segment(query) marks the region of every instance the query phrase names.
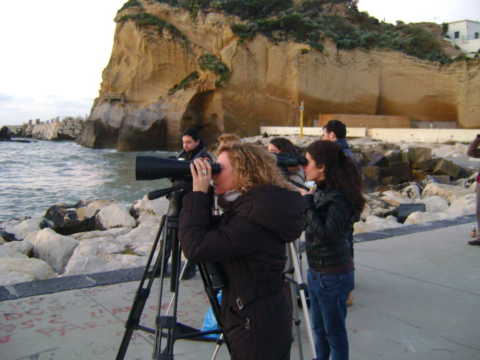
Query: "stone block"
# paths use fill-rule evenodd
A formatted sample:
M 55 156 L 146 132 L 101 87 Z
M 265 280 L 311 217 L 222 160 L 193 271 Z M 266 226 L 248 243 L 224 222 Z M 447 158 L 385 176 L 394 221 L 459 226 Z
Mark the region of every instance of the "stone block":
M 448 160 L 444 159 L 440 159 L 435 166 L 433 170 L 433 174 L 438 175 L 447 175 L 451 177 L 453 179 L 457 179 L 462 173 L 462 168 L 459 166 Z
M 408 149 L 408 157 L 409 161 L 412 165 L 414 168 L 414 164 L 423 163 L 421 162 L 427 161 L 432 159 L 432 150 L 431 148 L 423 147 L 413 147 Z
M 425 212 L 426 208 L 425 204 L 421 203 L 415 203 L 411 204 L 400 204 L 395 211 L 394 214 L 397 218 L 399 222 L 404 223 L 408 216 L 413 213 L 416 212 Z
M 412 180 L 412 172 L 408 163 L 404 162 L 400 162 L 402 163 L 398 163 L 392 164 L 386 168 L 382 168 L 381 171 L 382 183 L 387 184 L 398 184 Z

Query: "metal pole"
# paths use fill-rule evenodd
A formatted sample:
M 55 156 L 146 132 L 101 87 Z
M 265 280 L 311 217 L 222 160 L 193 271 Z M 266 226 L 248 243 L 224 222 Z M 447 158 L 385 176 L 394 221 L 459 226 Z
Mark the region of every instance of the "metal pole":
M 300 136 L 302 139 L 304 134 L 303 131 L 303 121 L 304 105 L 304 101 L 301 101 L 300 108 L 299 106 L 300 116 Z

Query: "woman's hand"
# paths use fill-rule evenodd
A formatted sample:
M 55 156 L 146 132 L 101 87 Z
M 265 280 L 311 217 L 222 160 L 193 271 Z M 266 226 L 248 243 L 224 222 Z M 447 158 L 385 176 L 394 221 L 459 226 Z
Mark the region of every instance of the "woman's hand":
M 199 191 L 207 193 L 209 188 L 212 174 L 210 162 L 205 158 L 199 158 L 192 161 L 190 165 L 190 168 L 193 180 L 193 191 Z

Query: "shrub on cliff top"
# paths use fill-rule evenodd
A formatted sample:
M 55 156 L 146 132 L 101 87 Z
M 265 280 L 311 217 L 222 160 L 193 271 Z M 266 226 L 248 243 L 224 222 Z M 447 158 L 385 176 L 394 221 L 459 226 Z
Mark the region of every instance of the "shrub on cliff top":
M 125 9 L 133 7 L 142 7 L 141 2 L 140 4 L 138 0 L 129 0 L 120 8 L 119 12 Z
M 139 14 L 135 14 L 122 16 L 118 21 L 120 23 L 125 22 L 130 20 L 135 22 L 136 25 L 140 27 L 152 26 L 156 27 L 158 32 L 162 32 L 165 28 L 176 38 L 187 44 L 188 40 L 175 26 L 163 20 L 162 20 L 155 16 L 147 13 L 141 13 Z
M 291 40 L 305 43 L 318 50 L 322 51 L 324 38 L 329 38 L 335 42 L 338 49 L 372 49 L 376 48 L 396 50 L 426 60 L 439 62 L 443 64 L 453 62 L 443 51 L 440 44 L 433 34 L 417 25 L 400 22 L 396 25 L 384 23 L 364 12 L 360 12 L 356 6 L 357 0 L 305 0 L 295 4 L 290 0 L 156 0 L 156 1 L 188 9 L 196 15 L 200 8 L 206 11 L 222 11 L 230 15 L 235 15 L 241 18 L 245 22 L 232 25 L 232 30 L 244 41 L 251 39 L 257 34 L 263 34 L 274 42 L 287 41 Z M 332 13 L 339 6 L 342 11 Z

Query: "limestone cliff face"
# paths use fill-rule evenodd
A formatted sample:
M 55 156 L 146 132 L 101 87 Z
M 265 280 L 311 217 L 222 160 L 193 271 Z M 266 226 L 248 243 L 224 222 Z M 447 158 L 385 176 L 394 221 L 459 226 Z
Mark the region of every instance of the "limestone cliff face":
M 310 49 L 308 45 L 290 42 L 274 44 L 262 36 L 257 36 L 251 41 L 242 43 L 230 29 L 230 25 L 239 20 L 216 13 L 199 13 L 195 19 L 187 11 L 149 0 L 143 0 L 140 7 L 125 9 L 118 14 L 114 45 L 110 61 L 104 71 L 100 94 L 93 107 L 90 118 L 80 139 L 80 143 L 93 147 L 115 147 L 121 150 L 151 149 L 178 146 L 179 136 L 182 130 L 194 124 L 203 124 L 203 135 L 211 141 L 221 132 L 234 132 L 244 135 L 258 134 L 259 125 L 292 125 L 298 123 L 298 106 L 302 99 L 305 103 L 305 119 L 307 126 L 322 113 L 406 115 L 415 120 L 428 121 L 457 121 L 460 127 L 480 127 L 480 62 L 457 63 L 447 66 L 441 66 L 391 51 L 337 51 L 334 44 L 327 42 L 323 53 Z M 140 13 L 148 13 L 170 25 L 160 29 L 154 26 L 140 26 L 132 20 L 118 21 L 124 16 L 134 16 Z M 206 56 L 214 57 L 229 68 L 229 77 L 222 79 L 218 72 L 202 65 L 202 59 Z

